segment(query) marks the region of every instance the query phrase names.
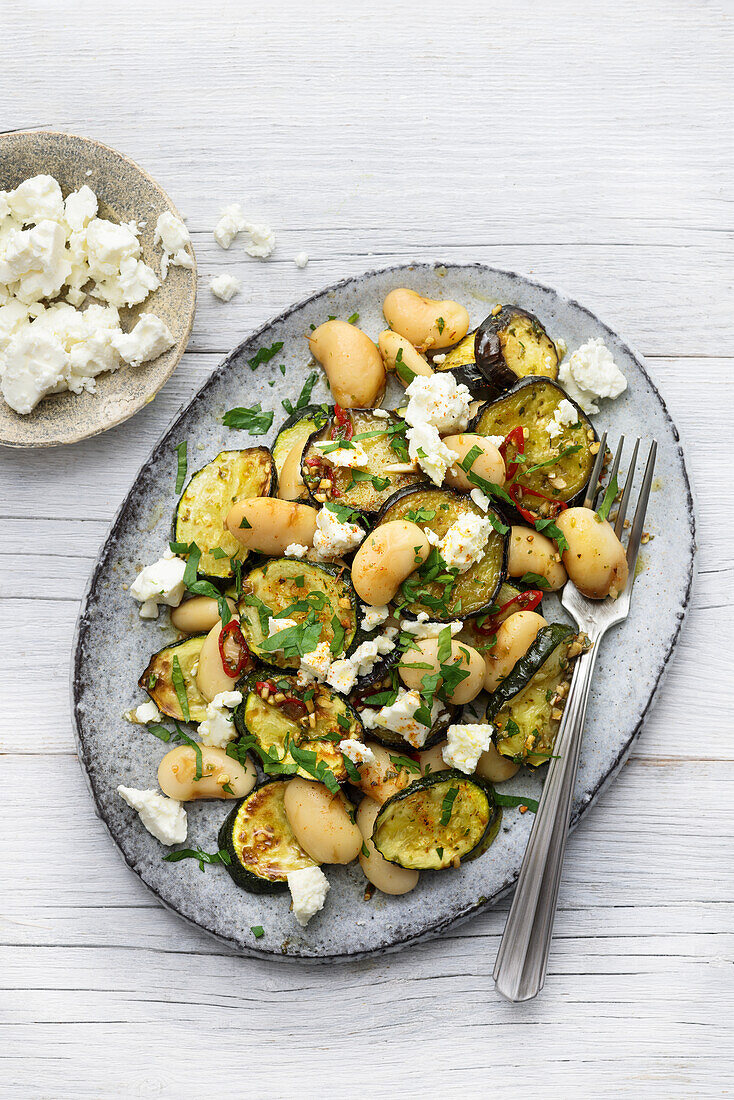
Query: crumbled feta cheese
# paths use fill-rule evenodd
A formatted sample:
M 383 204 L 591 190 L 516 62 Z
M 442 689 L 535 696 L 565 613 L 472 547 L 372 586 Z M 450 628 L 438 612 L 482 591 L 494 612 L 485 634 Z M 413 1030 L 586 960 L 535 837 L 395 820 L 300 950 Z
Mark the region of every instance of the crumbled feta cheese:
M 462 622 L 459 620 L 446 623 L 428 621 L 425 617 L 424 619 L 412 620 L 403 619 L 400 624 L 402 630 L 413 635 L 416 639 L 421 639 L 438 637 L 445 628 L 450 628 L 452 638 L 462 630 L 463 626 Z M 422 616 L 426 613 L 418 613 Z
M 210 289 L 215 296 L 221 300 L 227 302 L 241 289 L 241 281 L 231 274 L 223 273 L 212 278 L 209 284 Z
M 470 497 L 472 500 L 482 511 L 487 512 L 491 503 L 489 498 L 480 488 L 476 487 L 470 491 Z
M 386 656 L 395 649 L 395 642 L 388 631 L 376 638 L 365 641 L 352 653 L 349 659 L 355 666 L 359 676 L 369 675 L 380 656 Z
M 98 208 L 97 196 L 87 185 L 83 185 L 80 189 L 69 194 L 64 203 L 64 219 L 69 228 L 70 232 L 81 232 L 97 214 Z
M 154 243 L 160 243 L 163 250 L 163 254 L 161 262 L 161 278 L 165 280 L 170 266 L 177 266 L 193 269 L 194 263 L 192 256 L 187 252 L 186 248 L 191 242 L 189 231 L 181 219 L 169 211 L 164 211 L 158 217 L 154 233 Z
M 285 552 L 285 556 L 301 559 L 307 554 L 309 548 L 303 544 L 294 543 L 287 546 Z
M 555 410 L 553 419 L 548 422 L 547 427 L 547 431 L 551 440 L 562 434 L 562 430 L 564 426 L 575 425 L 578 421 L 579 417 L 576 409 L 570 401 L 564 398 L 559 404 Z
M 40 399 L 60 387 L 69 362 L 66 352 L 58 339 L 43 332 L 34 332 L 34 324 L 23 328 L 11 339 L 4 356 L 0 388 L 7 404 L 17 412 L 24 415 L 30 413 Z
M 162 558 L 153 564 L 142 569 L 130 587 L 130 592 L 134 599 L 142 603 L 140 617 L 157 617 L 158 605 L 162 604 L 177 608 L 185 592 L 184 575 L 186 562 L 173 554 L 170 550 L 166 550 Z
M 113 344 L 123 360 L 135 367 L 143 363 L 157 358 L 175 344 L 175 339 L 165 323 L 157 316 L 146 312 L 142 312 L 137 323 L 131 332 L 116 334 L 113 338 Z
M 399 687 L 396 700 L 391 704 L 380 708 L 377 715 L 377 725 L 397 733 L 415 748 L 422 748 L 431 727 L 424 725 L 415 718 L 415 714 L 421 705 L 421 698 L 418 690 Z M 444 708 L 440 702 L 434 700 L 431 711 L 431 726 L 435 723 Z
M 301 251 L 295 255 L 294 260 L 295 265 L 299 268 L 302 269 L 306 267 L 309 261 L 309 256 L 305 251 Z
M 245 248 L 246 253 L 255 258 L 266 259 L 273 253 L 276 245 L 276 238 L 274 233 L 268 225 L 245 222 L 244 228 L 250 237 L 250 242 Z
M 296 870 L 288 873 L 287 880 L 292 899 L 292 907 L 294 916 L 301 926 L 305 927 L 313 916 L 323 908 L 330 885 L 320 867 L 313 866 Z
M 298 625 L 294 619 L 288 617 L 278 618 L 270 616 L 268 624 L 268 638 L 274 637 L 278 634 L 288 629 Z
M 198 732 L 202 745 L 212 746 L 224 749 L 228 744 L 238 736 L 231 710 L 241 703 L 243 697 L 240 691 L 219 692 L 206 707 L 206 718 L 198 727 Z
M 364 630 L 370 631 L 385 622 L 389 614 L 389 605 L 373 606 L 364 605 L 364 614 L 361 620 L 361 625 Z
M 327 560 L 339 557 L 348 552 L 357 548 L 365 538 L 365 532 L 359 524 L 340 521 L 337 516 L 328 506 L 324 506 L 319 511 L 316 522 L 316 529 L 313 542 L 314 549 L 321 559 Z
M 35 222 L 45 219 L 60 221 L 63 216 L 64 206 L 61 189 L 58 183 L 52 176 L 40 174 L 25 180 L 13 191 L 6 193 L 7 201 L 11 214 L 22 223 Z
M 28 307 L 13 297 L 0 307 L 0 355 L 4 353 L 12 337 L 28 320 Z M 0 375 L 2 372 L 2 359 L 0 359 Z
M 365 729 L 373 729 L 379 726 L 378 715 L 379 717 L 379 709 L 366 707 L 359 713 L 359 717 Z
M 379 408 L 375 408 L 371 410 L 373 416 L 379 419 L 390 419 L 390 412 L 386 410 Z
M 331 654 L 329 642 L 319 642 L 314 650 L 304 654 L 301 658 L 298 679 L 300 684 L 307 683 L 315 679 L 321 681 L 325 680 L 328 674 L 331 663 Z
M 224 249 L 228 249 L 239 233 L 244 230 L 247 224 L 242 210 L 239 204 L 231 204 L 224 209 L 214 229 L 214 236 L 217 243 Z
M 469 774 L 475 771 L 479 758 L 489 748 L 493 726 L 486 724 L 451 724 L 447 732 L 447 742 L 442 751 L 443 760 L 448 766 Z
M 146 724 L 159 721 L 162 716 L 154 701 L 150 700 L 124 713 L 124 718 L 128 721 L 134 724 Z
M 406 388 L 406 395 L 409 399 L 404 419 L 410 426 L 431 425 L 441 433 L 452 432 L 462 432 L 467 426 L 470 418 L 472 398 L 469 390 L 465 385 L 457 383 L 455 379 L 448 371 L 426 377 L 417 375 Z
M 152 789 L 142 790 L 118 785 L 117 792 L 130 807 L 137 811 L 144 826 L 148 832 L 166 846 L 184 842 L 187 834 L 187 816 L 180 801 L 165 796 Z
M 438 487 L 442 484 L 447 470 L 457 458 L 456 453 L 448 448 L 441 440 L 436 427 L 428 424 L 420 424 L 408 428 L 406 434 L 410 459 L 418 464 Z
M 559 381 L 572 399 L 588 414 L 598 413 L 599 409 L 596 400 L 602 398 L 616 398 L 627 389 L 627 380 L 616 364 L 610 351 L 599 337 L 588 341 L 573 352 L 569 359 L 561 363 L 559 370 Z
M 491 443 L 498 448 L 504 443 L 505 437 L 497 436 L 488 436 L 484 439 Z
M 437 548 L 440 546 L 441 538 L 439 534 L 427 526 L 424 530 L 424 534 L 430 546 Z
M 137 260 L 140 253 L 140 246 L 137 233 L 128 223 L 118 224 L 105 219 L 93 218 L 83 234 L 86 246 L 87 260 L 93 278 L 103 280 L 110 276 L 118 276 L 123 260 Z
M 357 766 L 364 764 L 371 764 L 375 762 L 375 755 L 373 750 L 356 739 L 344 739 L 339 744 L 339 748 L 342 753 L 349 758 L 351 762 Z
M 362 468 L 368 465 L 369 458 L 361 442 L 346 446 L 334 447 L 334 442 L 329 440 L 317 441 L 312 445 L 321 455 L 324 460 L 332 466 L 346 468 Z M 328 448 L 335 448 L 330 450 Z
M 441 354 L 433 355 L 432 362 L 440 365 L 445 361 L 446 357 L 446 353 L 439 353 Z
M 441 541 L 440 553 L 449 568 L 456 568 L 463 574 L 475 563 L 481 561 L 485 553 L 485 547 L 492 530 L 490 521 L 473 513 L 465 513 L 451 525 Z
M 330 666 L 327 677 L 327 683 L 337 691 L 343 694 L 348 694 L 352 689 L 356 681 L 357 675 L 357 671 L 352 661 L 347 658 L 343 658 L 335 661 Z

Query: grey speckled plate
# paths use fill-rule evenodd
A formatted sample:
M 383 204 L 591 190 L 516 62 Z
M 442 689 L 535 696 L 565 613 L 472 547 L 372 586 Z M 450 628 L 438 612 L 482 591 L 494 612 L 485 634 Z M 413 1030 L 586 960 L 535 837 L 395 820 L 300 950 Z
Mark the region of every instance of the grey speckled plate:
M 640 360 L 622 340 L 585 308 L 523 277 L 481 266 L 415 264 L 371 273 L 338 284 L 297 305 L 260 329 L 229 355 L 163 437 L 140 472 L 113 525 L 92 576 L 79 621 L 72 677 L 73 707 L 80 755 L 98 811 L 129 865 L 165 905 L 238 950 L 252 955 L 314 959 L 354 958 L 402 947 L 439 932 L 495 903 L 516 879 L 531 824 L 531 815 L 507 809 L 499 836 L 486 856 L 455 871 L 423 874 L 417 888 L 406 896 L 364 898 L 365 881 L 358 866 L 326 868 L 332 888 L 324 910 L 302 930 L 289 912 L 289 896 L 254 896 L 237 888 L 223 868 L 212 867 L 202 874 L 195 862 L 164 863 L 164 850 L 114 792 L 119 783 L 141 788 L 155 786 L 156 768 L 166 749 L 156 738 L 122 720 L 123 711 L 143 699 L 135 684 L 151 653 L 174 636 L 169 624 L 142 622 L 126 589 L 141 566 L 156 557 L 167 543 L 175 501 L 176 443 L 188 440 L 189 470 L 200 467 L 221 449 L 271 441 L 283 416 L 280 399 L 295 399 L 310 367 L 303 334 L 331 314 L 346 318 L 359 311 L 361 326 L 374 338 L 384 326 L 380 306 L 388 290 L 405 284 L 435 298 L 450 297 L 465 303 L 475 324 L 496 301 L 514 302 L 538 314 L 554 337 L 563 337 L 571 350 L 591 336 L 603 337 L 630 381 L 628 391 L 594 418 L 614 444 L 620 432 L 659 440 L 657 475 L 647 523 L 656 540 L 644 547 L 630 618 L 606 638 L 599 657 L 582 750 L 573 813 L 576 822 L 622 764 L 649 711 L 679 635 L 690 593 L 695 545 L 693 504 L 677 431 Z M 276 411 L 274 429 L 265 438 L 223 428 L 220 417 L 227 408 L 257 402 Z M 188 805 L 189 843 L 214 851 L 217 829 L 229 807 L 211 801 Z M 541 776 L 523 770 L 502 790 L 538 798 Z M 258 348 L 283 341 L 282 353 L 253 374 L 246 363 Z M 321 378 L 312 394 L 316 401 L 328 397 Z M 262 925 L 265 936 L 255 942 L 250 928 Z
M 192 269 L 172 267 L 164 283 L 140 305 L 120 311 L 122 326 L 126 331 L 132 327 L 141 311 L 154 313 L 166 323 L 177 341 L 172 348 L 155 360 L 136 368 L 124 364 L 117 372 L 99 375 L 96 394 L 67 392 L 47 397 L 27 416 L 18 415 L 0 398 L 0 445 L 15 447 L 46 447 L 76 442 L 100 433 L 124 421 L 149 403 L 170 377 L 184 353 L 193 326 L 196 298 L 196 266 Z M 158 215 L 167 210 L 180 216 L 170 199 L 152 178 L 128 157 L 94 140 L 51 131 L 0 133 L 0 190 L 12 189 L 25 179 L 38 174 L 50 174 L 58 180 L 64 196 L 86 184 L 98 195 L 100 216 L 119 222 L 145 221 L 140 234 L 142 258 L 160 275 L 161 248 L 152 241 Z

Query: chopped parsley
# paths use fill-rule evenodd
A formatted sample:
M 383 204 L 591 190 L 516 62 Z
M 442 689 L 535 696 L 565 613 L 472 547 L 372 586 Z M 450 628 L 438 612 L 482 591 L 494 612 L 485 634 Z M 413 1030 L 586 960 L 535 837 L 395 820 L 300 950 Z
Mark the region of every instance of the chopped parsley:
M 250 930 L 255 938 L 256 939 L 262 938 L 264 934 L 264 930 L 262 926 L 251 926 Z
M 186 690 L 185 683 L 178 656 L 174 655 L 172 663 L 172 681 L 178 702 L 180 708 L 184 719 L 187 723 L 191 721 L 188 698 Z
M 539 804 L 536 800 L 527 797 L 507 795 L 508 794 L 500 794 L 494 791 L 494 801 L 500 806 L 511 808 L 524 806 L 533 813 L 537 812 Z
M 452 815 L 455 800 L 459 792 L 459 787 L 450 787 L 443 800 L 440 822 L 441 826 L 446 826 L 449 822 Z
M 305 407 L 309 403 L 314 386 L 318 378 L 318 371 L 312 371 L 308 376 L 297 399 L 295 406 L 291 403 L 289 399 L 284 399 L 281 403 L 284 409 L 291 415 L 297 410 Z

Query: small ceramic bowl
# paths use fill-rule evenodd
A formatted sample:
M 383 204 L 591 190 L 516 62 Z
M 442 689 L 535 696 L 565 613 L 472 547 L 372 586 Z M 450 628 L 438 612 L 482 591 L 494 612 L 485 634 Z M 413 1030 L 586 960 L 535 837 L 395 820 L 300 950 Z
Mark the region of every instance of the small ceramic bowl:
M 100 433 L 129 418 L 152 400 L 174 371 L 186 348 L 194 319 L 196 296 L 196 267 L 190 268 L 172 267 L 164 283 L 140 305 L 120 311 L 122 327 L 129 331 L 141 311 L 154 313 L 166 323 L 176 339 L 175 346 L 155 360 L 136 368 L 124 364 L 117 372 L 98 375 L 96 394 L 63 392 L 43 399 L 29 415 L 17 415 L 0 397 L 0 444 L 12 447 L 46 447 L 76 442 Z M 157 217 L 166 210 L 180 216 L 168 196 L 146 172 L 125 155 L 96 141 L 63 133 L 41 131 L 0 134 L 0 190 L 12 189 L 31 176 L 48 173 L 58 180 L 64 196 L 86 184 L 98 195 L 100 216 L 118 222 L 144 222 L 140 235 L 142 258 L 159 274 L 161 254 L 160 246 L 154 245 L 153 238 Z

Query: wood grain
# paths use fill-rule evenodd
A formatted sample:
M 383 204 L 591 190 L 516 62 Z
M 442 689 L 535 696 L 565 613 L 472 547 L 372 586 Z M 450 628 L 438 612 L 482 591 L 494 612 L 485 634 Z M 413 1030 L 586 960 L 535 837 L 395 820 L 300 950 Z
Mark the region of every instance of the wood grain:
M 338 6 L 323 0 L 203 7 L 192 0 L 146 2 L 4 0 L 0 43 L 5 129 L 48 127 L 96 137 L 130 154 L 152 173 L 188 217 L 200 272 L 198 312 L 189 351 L 156 402 L 105 436 L 49 454 L 0 451 L 0 747 L 4 794 L 0 806 L 0 1097 L 78 1098 L 197 1095 L 479 1097 L 500 1088 L 506 1096 L 694 1097 L 726 1095 L 732 1086 L 732 856 L 734 764 L 730 638 L 734 571 L 730 491 L 734 309 L 731 279 L 731 79 L 734 39 L 730 4 L 628 0 L 590 5 L 554 0 L 524 8 L 456 0 L 449 11 L 437 1 L 375 0 Z M 571 839 L 547 987 L 536 1003 L 513 1007 L 498 1000 L 490 978 L 506 906 L 409 952 L 349 966 L 295 966 L 240 959 L 159 907 L 122 862 L 92 808 L 74 754 L 68 707 L 68 662 L 79 598 L 107 527 L 138 468 L 170 419 L 236 342 L 290 303 L 344 276 L 410 259 L 474 260 L 521 271 L 579 298 L 641 350 L 682 434 L 696 493 L 699 537 L 698 573 L 690 617 L 665 687 L 628 765 Z M 277 230 L 279 248 L 267 264 L 248 259 L 239 243 L 224 253 L 210 235 L 220 208 L 233 200 Z M 242 279 L 242 293 L 225 306 L 210 295 L 208 279 L 225 269 Z M 303 272 L 291 260 L 304 248 L 312 259 Z

